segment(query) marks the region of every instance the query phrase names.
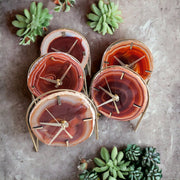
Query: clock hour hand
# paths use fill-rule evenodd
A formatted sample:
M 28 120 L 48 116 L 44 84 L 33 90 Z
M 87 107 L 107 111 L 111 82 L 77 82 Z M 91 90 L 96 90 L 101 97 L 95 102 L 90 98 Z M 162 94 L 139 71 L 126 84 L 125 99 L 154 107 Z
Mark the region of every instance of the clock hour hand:
M 53 138 L 52 138 L 48 145 L 52 145 L 51 144 L 59 135 L 64 129 L 62 126 Z
M 40 77 L 40 79 L 42 79 L 48 82 L 55 83 L 56 85 L 57 81 L 58 80 L 55 80 L 43 77 Z
M 50 123 L 40 122 L 41 125 L 46 125 L 50 126 L 61 127 L 61 124 L 54 123 Z
M 126 66 L 130 68 L 132 66 L 144 58 L 145 58 L 145 55 L 139 58 L 135 61 L 128 65 Z
M 102 87 L 100 86 L 98 87 L 112 98 L 114 98 L 114 95 Z

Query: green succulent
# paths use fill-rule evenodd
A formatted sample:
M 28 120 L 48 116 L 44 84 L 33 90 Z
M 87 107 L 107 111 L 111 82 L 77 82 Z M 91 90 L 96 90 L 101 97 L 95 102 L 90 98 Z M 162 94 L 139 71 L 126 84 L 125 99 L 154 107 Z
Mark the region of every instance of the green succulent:
M 107 32 L 108 33 L 112 35 L 115 30 L 118 29 L 119 25 L 122 21 L 121 12 L 122 11 L 118 10 L 118 5 L 115 5 L 115 3 L 110 1 L 110 0 L 106 3 L 105 4 L 103 0 L 99 0 L 98 5 L 98 7 L 94 2 L 91 6 L 92 13 L 89 13 L 87 16 L 88 20 L 88 24 L 93 30 L 103 34 L 104 36 Z
M 151 147 L 147 147 L 146 149 L 145 147 L 145 151 L 142 157 L 142 166 L 148 166 L 150 167 L 155 164 L 160 164 L 160 154 L 156 152 L 156 148 Z
M 162 177 L 162 169 L 161 171 L 157 165 L 153 165 L 150 169 L 147 169 L 145 170 L 146 176 L 143 180 L 160 180 Z
M 116 180 L 118 177 L 122 179 L 125 179 L 124 175 L 128 175 L 130 170 L 128 166 L 129 166 L 130 162 L 126 162 L 123 160 L 124 154 L 122 151 L 118 152 L 117 147 L 114 147 L 112 150 L 111 155 L 105 147 L 102 147 L 101 150 L 100 155 L 102 159 L 96 157 L 94 160 L 95 164 L 99 167 L 95 167 L 93 170 L 98 173 L 102 173 L 102 179 L 104 180 L 108 179 L 109 180 Z
M 97 172 L 85 170 L 86 171 L 82 171 L 84 172 L 79 175 L 79 180 L 100 180 L 100 178 L 98 176 Z
M 70 8 L 73 7 L 73 6 L 76 2 L 76 0 L 54 0 L 55 5 L 56 3 L 56 8 L 55 6 L 54 11 L 59 12 L 62 10 L 62 11 L 66 12 L 70 11 Z
M 129 176 L 128 176 L 130 180 L 141 180 L 143 178 L 143 174 L 142 169 L 143 168 L 139 167 L 136 169 L 134 169 L 134 166 L 129 173 Z
M 128 160 L 133 161 L 138 161 L 140 157 L 142 152 L 141 153 L 141 148 L 138 146 L 134 144 L 131 144 L 127 145 L 127 147 L 125 151 L 125 155 Z
M 20 29 L 16 32 L 17 36 L 23 37 L 20 43 L 20 45 L 28 45 L 32 42 L 35 42 L 37 36 L 43 36 L 45 31 L 46 29 L 47 31 L 47 26 L 49 26 L 49 22 L 53 17 L 50 13 L 49 15 L 49 10 L 46 8 L 43 9 L 43 3 L 40 2 L 36 4 L 35 2 L 32 2 L 30 6 L 30 10 L 26 9 L 24 9 L 24 15 L 17 14 L 16 17 L 17 20 L 12 21 L 13 26 L 14 26 Z

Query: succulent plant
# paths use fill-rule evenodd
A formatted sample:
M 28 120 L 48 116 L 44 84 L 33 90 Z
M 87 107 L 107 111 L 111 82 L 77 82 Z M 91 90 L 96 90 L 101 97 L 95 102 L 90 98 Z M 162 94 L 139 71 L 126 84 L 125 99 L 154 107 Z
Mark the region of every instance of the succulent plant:
M 114 147 L 112 150 L 111 155 L 105 147 L 102 147 L 101 150 L 100 154 L 102 159 L 96 157 L 94 160 L 95 164 L 99 167 L 95 167 L 93 170 L 98 173 L 102 173 L 102 179 L 104 180 L 108 179 L 109 180 L 116 180 L 118 177 L 122 179 L 125 179 L 124 175 L 128 175 L 129 171 L 129 167 L 128 167 L 130 163 L 129 161 L 127 162 L 126 162 L 123 160 L 124 154 L 122 151 L 118 152 L 117 147 Z
M 127 145 L 127 147 L 125 151 L 125 155 L 128 160 L 133 161 L 138 161 L 140 157 L 142 152 L 141 153 L 141 148 L 138 146 L 134 144 L 131 144 Z
M 106 3 L 105 4 L 103 0 L 99 0 L 98 5 L 98 7 L 94 2 L 91 6 L 92 13 L 89 13 L 87 16 L 88 20 L 88 24 L 93 30 L 103 34 L 104 35 L 107 33 L 112 34 L 117 28 L 118 30 L 119 25 L 122 21 L 121 12 L 122 11 L 118 10 L 118 5 L 115 5 L 115 3 L 110 1 L 110 0 Z
M 53 9 L 57 12 L 60 12 L 61 10 L 65 12 L 71 11 L 70 10 L 70 8 L 73 7 L 73 6 L 76 2 L 76 0 L 54 0 L 54 2 L 56 5 L 57 6 Z
M 143 168 L 139 167 L 136 169 L 134 169 L 134 166 L 129 173 L 129 176 L 128 176 L 130 180 L 141 180 L 143 178 L 143 174 L 142 169 Z
M 155 164 L 160 164 L 160 154 L 156 152 L 156 148 L 151 147 L 147 147 L 146 149 L 145 147 L 145 151 L 142 157 L 142 166 L 149 166 L 149 167 Z
M 82 172 L 79 176 L 79 180 L 100 180 L 100 178 L 98 176 L 97 172 L 93 171 L 90 171 L 86 170 Z
M 16 17 L 17 20 L 12 21 L 13 26 L 14 26 L 20 29 L 16 32 L 17 36 L 23 37 L 20 43 L 20 45 L 29 45 L 31 41 L 34 42 L 35 42 L 36 38 L 36 36 L 43 36 L 45 31 L 46 29 L 47 31 L 47 26 L 49 26 L 49 22 L 52 18 L 53 17 L 50 13 L 49 15 L 49 10 L 46 8 L 43 9 L 43 3 L 40 2 L 36 4 L 35 2 L 32 2 L 30 6 L 30 12 L 28 9 L 24 9 L 24 15 L 17 14 Z
M 146 172 L 146 178 L 145 176 L 143 180 L 160 180 L 162 177 L 162 169 L 161 171 L 157 165 L 153 165 L 150 169 L 146 169 L 145 174 Z

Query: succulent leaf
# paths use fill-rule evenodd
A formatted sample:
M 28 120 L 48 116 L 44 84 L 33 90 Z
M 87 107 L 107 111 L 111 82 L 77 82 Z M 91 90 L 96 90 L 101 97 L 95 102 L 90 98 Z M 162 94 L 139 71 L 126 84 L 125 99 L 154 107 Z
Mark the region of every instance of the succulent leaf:
M 104 147 L 102 147 L 100 152 L 101 158 L 107 162 L 109 161 L 110 157 L 108 150 Z
M 94 162 L 99 166 L 101 167 L 105 166 L 105 162 L 102 160 L 98 158 L 94 158 Z
M 103 0 L 99 0 L 98 4 L 97 6 L 94 2 L 91 6 L 91 13 L 87 14 L 88 21 L 88 25 L 95 31 L 102 34 L 103 35 L 107 34 L 105 33 L 112 34 L 116 30 L 114 29 L 118 29 L 120 23 L 122 22 L 121 11 L 118 10 L 118 5 L 115 5 L 113 1 L 112 3 L 111 0 L 108 1 L 108 3 L 104 3 L 104 1 Z M 97 25 L 93 22 L 98 22 Z M 90 23 L 92 22 L 93 24 Z
M 42 1 L 38 3 L 32 2 L 30 6 L 30 10 L 26 9 L 24 9 L 24 15 L 21 15 L 17 14 L 16 17 L 17 20 L 12 21 L 12 25 L 18 28 L 20 28 L 19 29 L 16 34 L 22 38 L 21 42 L 18 44 L 23 45 L 28 45 L 32 42 L 35 42 L 36 38 L 36 36 L 43 36 L 44 32 L 44 27 L 45 29 L 48 25 L 49 27 L 49 22 L 52 18 L 52 16 L 53 15 L 49 14 L 49 10 L 46 8 L 42 9 L 43 5 Z
M 143 180 L 150 180 L 148 179 L 153 180 L 160 180 L 162 177 L 162 169 L 161 171 L 157 165 L 153 165 L 150 169 L 146 169 L 145 171 L 146 175 L 146 178 Z

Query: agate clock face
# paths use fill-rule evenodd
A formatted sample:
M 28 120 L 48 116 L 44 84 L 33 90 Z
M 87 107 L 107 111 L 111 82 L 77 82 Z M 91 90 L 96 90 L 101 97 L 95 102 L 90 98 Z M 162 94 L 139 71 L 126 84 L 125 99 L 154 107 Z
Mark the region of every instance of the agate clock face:
M 73 30 L 67 29 L 60 29 L 53 31 L 47 35 L 45 37 L 42 42 L 40 50 L 41 50 L 41 55 L 43 55 L 50 52 L 57 52 L 59 51 L 64 52 L 70 54 L 78 60 L 82 68 L 84 68 L 86 65 L 90 56 L 90 50 L 89 45 L 85 37 L 81 34 L 80 33 Z
M 124 66 L 128 67 L 132 69 L 140 75 L 144 80 L 149 79 L 153 70 L 153 59 L 152 54 L 146 45 L 141 42 L 137 40 L 119 40 L 110 45 L 106 50 L 103 55 L 101 67 L 104 68 L 109 66 L 116 65 Z
M 120 66 L 111 66 L 100 71 L 96 74 L 92 82 L 90 92 L 91 90 L 91 96 L 99 112 L 108 117 L 114 119 L 125 121 L 131 120 L 139 116 L 145 109 L 148 102 L 148 93 L 147 88 L 144 82 L 140 76 L 129 70 Z
M 27 81 L 28 87 L 32 94 L 34 94 L 36 97 L 46 92 L 56 89 L 70 89 L 75 90 L 80 92 L 82 90 L 83 86 L 83 71 L 80 65 L 80 64 L 75 58 L 68 54 L 60 52 L 56 52 L 54 53 L 49 53 L 41 57 L 34 62 L 29 69 Z
M 74 146 L 84 141 L 89 138 L 93 131 L 96 114 L 95 108 L 93 104 L 90 99 L 83 94 L 75 91 L 68 90 L 63 90 L 61 91 L 50 95 L 45 97 L 37 103 L 31 112 L 29 118 L 29 123 L 32 130 L 35 135 L 39 140 L 48 145 L 59 146 Z

